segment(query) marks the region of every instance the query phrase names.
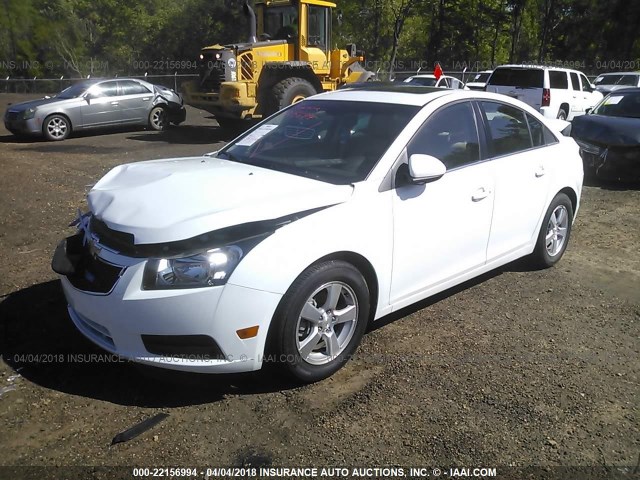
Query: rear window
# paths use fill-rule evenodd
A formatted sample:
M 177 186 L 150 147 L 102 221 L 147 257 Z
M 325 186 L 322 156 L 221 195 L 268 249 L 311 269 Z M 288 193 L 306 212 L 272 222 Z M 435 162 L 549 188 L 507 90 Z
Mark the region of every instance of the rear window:
M 496 86 L 506 86 L 530 88 L 543 88 L 544 72 L 542 69 L 501 68 L 495 70 L 490 78 L 488 84 Z
M 559 89 L 568 89 L 567 73 L 562 71 L 549 71 L 550 88 Z

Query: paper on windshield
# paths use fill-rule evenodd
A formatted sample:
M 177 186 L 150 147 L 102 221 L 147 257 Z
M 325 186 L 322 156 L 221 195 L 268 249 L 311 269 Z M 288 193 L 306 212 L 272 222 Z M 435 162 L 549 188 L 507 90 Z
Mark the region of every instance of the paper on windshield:
M 261 126 L 240 140 L 234 145 L 241 146 L 251 146 L 267 134 L 279 126 L 277 125 L 267 124 Z
M 615 105 L 619 103 L 622 99 L 623 97 L 622 95 L 618 95 L 616 96 L 611 96 L 605 101 L 604 105 Z

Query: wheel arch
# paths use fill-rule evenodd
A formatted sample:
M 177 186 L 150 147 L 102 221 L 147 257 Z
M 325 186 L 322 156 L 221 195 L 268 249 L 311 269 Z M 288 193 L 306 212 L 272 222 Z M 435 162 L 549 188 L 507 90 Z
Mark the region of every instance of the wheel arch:
M 560 110 L 564 110 L 567 116 L 567 119 L 571 111 L 569 103 L 565 102 L 563 102 L 560 106 L 558 112 L 559 114 Z
M 565 187 L 559 191 L 558 194 L 563 193 L 567 195 L 571 201 L 574 220 L 577 213 L 578 201 L 578 199 L 577 194 L 573 188 L 569 187 Z
M 377 308 L 379 292 L 379 287 L 377 275 L 373 266 L 363 255 L 350 251 L 340 251 L 323 256 L 305 268 L 305 270 L 311 266 L 333 260 L 340 260 L 351 264 L 362 274 L 369 289 L 370 296 L 369 300 L 370 306 L 369 317 L 368 322 L 371 322 L 375 316 Z
M 270 62 L 263 68 L 257 83 L 257 112 L 263 115 L 269 115 L 277 110 L 272 97 L 272 90 L 277 84 L 286 79 L 291 78 L 300 78 L 309 82 L 318 94 L 323 92 L 322 84 L 317 76 L 313 71 L 307 62 L 291 61 L 289 62 Z
M 332 260 L 340 260 L 351 264 L 362 274 L 369 290 L 370 296 L 369 300 L 370 306 L 370 312 L 368 321 L 371 322 L 375 316 L 377 310 L 379 295 L 379 283 L 376 271 L 373 265 L 367 258 L 360 254 L 353 251 L 344 250 L 327 254 L 313 261 L 300 270 L 290 281 L 289 286 L 304 272 L 311 267 Z M 282 299 L 276 311 L 276 315 L 282 303 Z
M 69 114 L 63 111 L 55 111 L 46 114 L 42 123 L 42 128 L 44 129 L 46 122 L 51 116 L 55 116 L 56 115 L 64 117 L 67 121 L 69 125 L 70 133 L 73 132 L 74 128 L 73 123 Z
M 273 62 L 266 64 L 261 73 L 258 83 L 258 87 L 260 91 L 269 90 L 278 83 L 284 79 L 296 77 L 306 80 L 313 86 L 317 93 L 321 93 L 323 90 L 321 82 L 310 66 L 307 62 L 293 61 L 288 62 Z
M 379 288 L 378 279 L 373 266 L 365 257 L 358 253 L 351 251 L 337 251 L 323 256 L 310 263 L 306 266 L 294 277 L 297 278 L 304 272 L 311 267 L 330 261 L 335 260 L 343 261 L 352 265 L 362 274 L 369 290 L 369 301 L 370 307 L 369 311 L 368 326 L 372 324 L 377 309 L 379 293 Z M 285 298 L 284 294 L 278 304 L 272 316 L 262 349 L 264 354 L 268 355 L 273 353 L 274 332 L 276 323 L 275 318 L 281 314 Z

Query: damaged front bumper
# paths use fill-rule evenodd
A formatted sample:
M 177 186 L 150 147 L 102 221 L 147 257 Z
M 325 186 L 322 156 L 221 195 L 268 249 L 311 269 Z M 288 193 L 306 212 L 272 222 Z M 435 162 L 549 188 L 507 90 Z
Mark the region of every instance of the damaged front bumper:
M 640 146 L 614 146 L 598 145 L 580 140 L 577 140 L 584 166 L 585 173 L 600 179 L 609 181 L 632 182 L 640 182 Z
M 76 327 L 84 336 L 103 349 L 126 359 L 156 367 L 202 373 L 231 373 L 257 370 L 262 366 L 264 345 L 269 324 L 282 295 L 243 287 L 229 283 L 223 286 L 173 290 L 144 290 L 143 275 L 147 259 L 128 257 L 98 244 L 93 238 L 86 239 L 82 232 L 65 239 L 58 245 L 52 261 L 52 269 L 60 275 L 70 317 Z M 257 337 L 245 339 L 239 337 L 237 330 L 250 325 L 260 325 Z

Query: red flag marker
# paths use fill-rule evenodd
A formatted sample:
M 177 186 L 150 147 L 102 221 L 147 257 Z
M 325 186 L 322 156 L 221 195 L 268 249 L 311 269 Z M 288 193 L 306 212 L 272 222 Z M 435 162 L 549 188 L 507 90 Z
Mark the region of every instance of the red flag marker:
M 436 63 L 436 66 L 433 73 L 436 78 L 437 79 L 438 79 L 443 75 L 443 71 L 439 63 Z

